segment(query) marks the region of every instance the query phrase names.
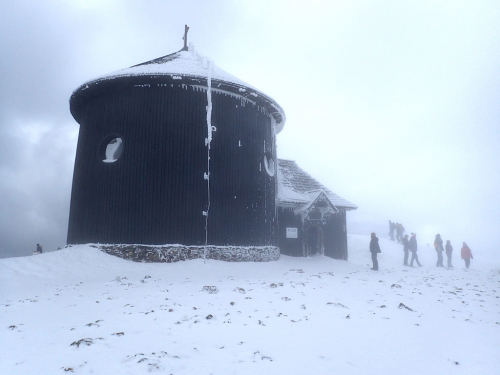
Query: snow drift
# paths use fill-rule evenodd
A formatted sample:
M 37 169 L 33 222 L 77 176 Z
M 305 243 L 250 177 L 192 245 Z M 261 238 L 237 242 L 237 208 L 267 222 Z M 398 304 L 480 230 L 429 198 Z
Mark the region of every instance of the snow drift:
M 195 260 L 171 264 L 159 263 L 136 263 L 111 256 L 92 248 L 80 246 L 35 256 L 0 260 L 0 305 L 2 329 L 0 372 L 4 374 L 141 374 L 152 372 L 171 374 L 330 374 L 497 374 L 500 367 L 499 267 L 474 260 L 470 270 L 465 270 L 456 250 L 453 269 L 434 268 L 436 254 L 425 248 L 418 250 L 423 268 L 409 268 L 402 265 L 402 247 L 381 238 L 380 272 L 370 271 L 369 237 L 349 235 L 350 259 L 346 262 L 319 256 L 304 258 L 281 257 L 276 263 L 229 263 L 211 260 Z

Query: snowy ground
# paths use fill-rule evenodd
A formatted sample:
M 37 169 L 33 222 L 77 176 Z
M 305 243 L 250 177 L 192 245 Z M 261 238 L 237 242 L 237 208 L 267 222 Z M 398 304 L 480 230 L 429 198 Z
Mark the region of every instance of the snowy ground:
M 346 262 L 323 257 L 297 258 L 282 256 L 279 261 L 267 263 L 230 263 L 198 260 L 169 264 L 148 264 L 126 261 L 84 246 L 29 257 L 0 259 L 0 374 L 144 374 L 150 372 L 173 374 L 440 374 L 500 374 L 500 264 L 487 265 L 479 260 L 472 260 L 471 269 L 466 271 L 456 249 L 453 269 L 435 268 L 435 252 L 425 247 L 418 250 L 423 268 L 411 268 L 402 266 L 402 246 L 381 238 L 380 271 L 372 271 L 368 247 L 369 237 L 349 235 L 350 260 Z

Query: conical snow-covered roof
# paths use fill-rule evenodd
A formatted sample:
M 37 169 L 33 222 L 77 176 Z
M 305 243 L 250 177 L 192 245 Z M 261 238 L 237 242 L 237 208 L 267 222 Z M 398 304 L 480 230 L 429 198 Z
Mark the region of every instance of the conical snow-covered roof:
M 137 85 L 137 79 L 144 78 L 149 84 L 149 79 L 155 79 L 166 80 L 177 83 L 182 83 L 203 88 L 209 87 L 213 90 L 228 93 L 245 99 L 265 108 L 276 121 L 276 132 L 282 131 L 285 121 L 285 115 L 283 110 L 274 100 L 250 85 L 213 64 L 211 60 L 198 54 L 192 45 L 187 49 L 183 50 L 130 67 L 125 69 L 110 73 L 81 85 L 73 94 L 70 101 L 74 118 L 78 116 L 77 103 L 82 96 L 89 95 L 84 91 L 94 88 L 98 85 L 117 80 L 132 79 Z
M 108 74 L 99 79 L 110 79 L 119 77 L 151 75 L 166 75 L 199 78 L 207 78 L 209 74 L 212 80 L 225 82 L 247 87 L 256 90 L 252 86 L 214 65 L 211 60 L 198 54 L 191 46 L 191 50 L 183 50 L 124 69 Z

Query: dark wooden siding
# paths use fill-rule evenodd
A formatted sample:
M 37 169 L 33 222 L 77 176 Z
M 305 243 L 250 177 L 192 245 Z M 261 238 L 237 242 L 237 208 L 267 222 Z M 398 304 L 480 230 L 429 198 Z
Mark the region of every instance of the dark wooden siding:
M 339 213 L 333 214 L 330 217 L 326 222 L 323 227 L 324 255 L 337 259 L 347 260 L 348 258 L 346 223 L 346 211 L 342 209 Z
M 209 216 L 209 243 L 217 245 L 224 245 L 228 244 L 239 245 L 251 244 L 258 245 L 276 245 L 275 226 L 275 195 L 276 177 L 267 175 L 264 165 L 264 145 L 272 143 L 270 118 L 250 103 L 242 103 L 241 99 L 219 94 L 215 98 L 212 125 L 216 127 L 211 146 L 210 182 L 211 198 L 211 206 Z
M 124 86 L 115 89 L 103 90 L 95 96 L 88 96 L 78 105 L 80 128 L 73 183 L 68 234 L 68 243 L 119 243 L 204 245 L 205 241 L 205 217 L 202 212 L 208 209 L 207 182 L 204 178 L 208 157 L 205 142 L 207 135 L 206 111 L 207 93 L 189 86 L 151 85 L 142 87 Z M 275 220 L 275 177 L 269 177 L 259 164 L 263 159 L 263 141 L 272 142 L 269 117 L 251 104 L 241 105 L 241 99 L 214 93 L 212 123 L 217 129 L 213 136 L 210 159 L 210 207 L 208 219 L 208 243 L 215 245 L 276 245 Z M 124 146 L 122 155 L 115 163 L 107 164 L 101 161 L 98 151 L 101 143 L 112 136 L 121 136 Z
M 293 209 L 291 208 L 278 207 L 279 236 L 279 247 L 282 254 L 292 256 L 304 256 L 303 245 L 303 223 L 300 215 L 294 213 Z M 297 228 L 298 230 L 298 239 L 286 238 L 286 227 Z
M 279 245 L 281 253 L 285 255 L 296 256 L 307 256 L 308 239 L 304 237 L 307 230 L 312 227 L 317 226 L 321 231 L 320 239 L 322 238 L 324 250 L 324 255 L 336 259 L 348 260 L 348 256 L 346 222 L 346 211 L 342 210 L 339 213 L 333 214 L 327 219 L 313 223 L 309 221 L 303 222 L 300 215 L 294 213 L 293 209 L 289 208 L 278 207 L 279 233 Z M 286 227 L 298 228 L 298 238 L 294 239 L 286 238 Z

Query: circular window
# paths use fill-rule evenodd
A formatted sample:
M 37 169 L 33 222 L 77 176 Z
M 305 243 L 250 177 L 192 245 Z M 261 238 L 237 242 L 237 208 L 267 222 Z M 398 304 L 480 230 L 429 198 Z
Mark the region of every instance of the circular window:
M 274 159 L 271 153 L 269 152 L 267 152 L 264 156 L 264 163 L 265 169 L 268 175 L 272 177 L 275 175 L 276 166 L 275 163 Z
M 123 141 L 121 137 L 114 136 L 104 140 L 102 143 L 100 155 L 101 160 L 105 163 L 113 163 L 117 161 L 121 157 L 123 149 Z

